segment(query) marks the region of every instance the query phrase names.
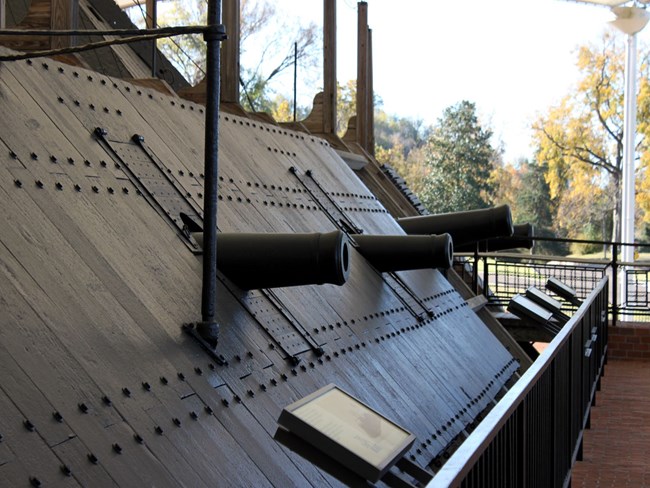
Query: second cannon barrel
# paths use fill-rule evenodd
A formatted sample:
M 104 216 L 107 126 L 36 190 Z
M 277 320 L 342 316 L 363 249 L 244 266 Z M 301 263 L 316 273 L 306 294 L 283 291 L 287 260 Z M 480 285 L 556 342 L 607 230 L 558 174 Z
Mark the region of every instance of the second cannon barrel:
M 451 267 L 453 256 L 453 248 L 452 239 L 449 234 L 427 236 L 391 235 L 351 235 L 350 237 L 356 242 L 359 253 L 363 256 L 378 270 L 382 272 L 400 271 L 430 268 L 442 268 L 447 269 Z
M 502 205 L 497 207 L 450 213 L 402 218 L 397 221 L 407 234 L 416 235 L 426 235 L 447 233 L 451 235 L 455 246 L 471 243 L 486 239 L 512 236 L 514 231 L 510 209 L 508 205 Z

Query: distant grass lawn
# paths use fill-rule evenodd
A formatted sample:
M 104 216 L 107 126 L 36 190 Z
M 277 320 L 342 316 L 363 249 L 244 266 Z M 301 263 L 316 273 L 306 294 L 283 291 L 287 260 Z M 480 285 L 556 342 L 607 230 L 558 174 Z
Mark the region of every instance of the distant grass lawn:
M 572 254 L 565 257 L 569 258 L 593 259 L 597 259 L 601 260 L 605 258 L 602 251 L 597 253 L 587 254 Z M 650 262 L 650 252 L 641 252 L 636 260 L 637 261 L 646 263 Z M 611 250 L 608 250 L 607 257 L 606 259 L 611 259 Z M 619 252 L 619 260 L 620 258 L 620 250 Z

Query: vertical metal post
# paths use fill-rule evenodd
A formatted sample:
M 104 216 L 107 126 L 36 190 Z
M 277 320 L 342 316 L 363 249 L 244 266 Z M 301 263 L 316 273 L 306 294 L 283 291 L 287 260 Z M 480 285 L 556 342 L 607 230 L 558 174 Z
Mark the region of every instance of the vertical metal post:
M 624 106 L 624 128 L 623 133 L 624 137 L 623 146 L 624 153 L 623 170 L 622 201 L 621 237 L 621 243 L 633 243 L 635 224 L 634 220 L 635 210 L 635 172 L 636 114 L 636 34 L 632 34 L 627 37 L 626 52 Z M 622 261 L 627 263 L 634 261 L 634 248 L 625 245 L 621 251 Z
M 616 327 L 617 324 L 618 306 L 618 244 L 613 242 L 612 247 L 612 283 L 613 281 L 612 292 L 613 296 L 612 301 L 612 326 Z
M 483 256 L 483 268 L 484 266 L 483 275 L 483 294 L 487 299 L 488 297 L 488 283 L 489 275 L 488 264 L 488 260 L 487 256 Z
M 207 25 L 213 29 L 205 34 L 207 48 L 206 71 L 207 87 L 205 133 L 205 149 L 204 158 L 205 164 L 204 235 L 202 300 L 201 308 L 202 316 L 202 323 L 196 328 L 202 337 L 215 347 L 218 339 L 219 327 L 215 319 L 216 314 L 217 256 L 217 196 L 218 174 L 218 131 L 220 92 L 220 43 L 223 38 L 223 28 L 219 29 L 221 17 L 221 0 L 209 0 L 207 18 Z
M 477 241 L 474 251 L 474 261 L 472 271 L 472 287 L 475 295 L 478 295 L 478 273 L 479 251 L 479 245 Z

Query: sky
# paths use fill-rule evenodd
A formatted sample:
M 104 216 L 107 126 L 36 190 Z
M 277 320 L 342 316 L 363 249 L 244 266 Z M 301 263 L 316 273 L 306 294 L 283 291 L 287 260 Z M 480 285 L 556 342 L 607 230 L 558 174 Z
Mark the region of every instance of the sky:
M 613 17 L 608 8 L 560 0 L 466 0 L 462 2 L 455 0 L 367 0 L 369 23 L 372 32 L 375 93 L 383 99 L 383 109 L 389 114 L 420 119 L 431 125 L 440 117 L 444 109 L 462 100 L 468 100 L 476 104 L 481 123 L 487 124 L 494 132 L 493 144 L 503 143 L 506 163 L 524 157 L 532 158 L 530 123 L 569 92 L 579 79 L 576 65 L 577 46 L 598 42 Z M 356 55 L 357 3 L 353 0 L 337 0 L 337 74 L 340 83 L 356 78 Z M 322 0 L 275 0 L 278 9 L 303 21 L 313 21 L 322 26 Z M 638 35 L 640 45 L 650 40 L 650 26 Z M 299 105 L 310 105 L 313 94 L 303 94 Z

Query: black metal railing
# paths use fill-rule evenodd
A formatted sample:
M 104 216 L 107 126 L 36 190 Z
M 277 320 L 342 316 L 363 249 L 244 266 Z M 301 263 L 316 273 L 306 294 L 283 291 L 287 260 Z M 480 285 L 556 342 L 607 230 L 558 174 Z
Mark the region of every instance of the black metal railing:
M 608 277 L 603 277 L 581 306 L 534 363 L 511 388 L 446 462 L 427 486 L 429 488 L 447 487 L 490 488 L 565 487 L 570 485 L 572 464 L 582 457 L 583 430 L 588 426 L 591 406 L 603 371 L 607 347 Z
M 619 260 L 620 249 L 624 246 L 645 247 L 649 244 L 625 244 L 613 242 L 544 238 L 532 238 L 537 241 L 587 244 L 608 246 L 611 251 L 611 259 L 585 259 L 527 254 L 476 252 L 470 255 L 461 255 L 456 257 L 456 267 L 472 285 L 475 292 L 485 294 L 490 305 L 505 306 L 515 294 L 524 292 L 528 287 L 533 286 L 543 289 L 548 278 L 553 276 L 576 290 L 578 298 L 583 300 L 604 276 L 608 276 L 611 282 L 608 312 L 614 326 L 621 317 L 627 321 L 650 321 L 650 303 L 648 297 L 648 281 L 650 277 L 650 262 L 623 262 Z M 577 307 L 563 301 L 563 308 L 573 313 Z

